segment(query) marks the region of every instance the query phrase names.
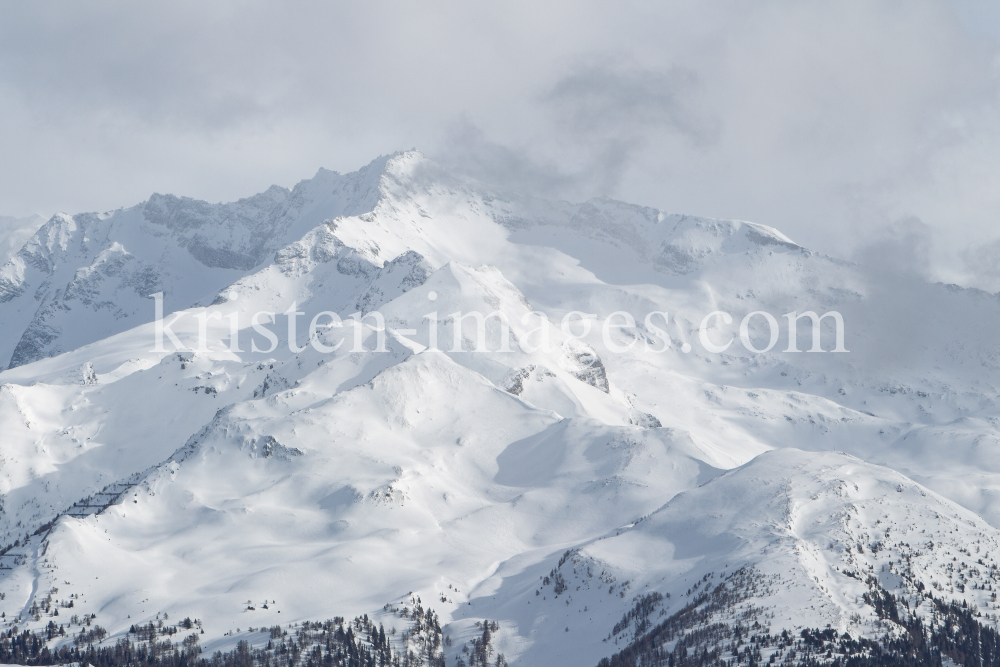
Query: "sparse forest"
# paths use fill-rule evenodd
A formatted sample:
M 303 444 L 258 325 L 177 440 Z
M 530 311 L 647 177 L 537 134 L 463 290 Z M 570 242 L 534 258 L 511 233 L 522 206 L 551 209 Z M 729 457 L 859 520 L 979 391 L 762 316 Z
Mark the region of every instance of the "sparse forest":
M 686 606 L 631 642 L 625 649 L 599 662 L 598 667 L 759 667 L 765 665 L 784 667 L 942 667 L 946 659 L 963 667 L 1000 667 L 1000 634 L 993 626 L 982 621 L 982 613 L 964 602 L 947 602 L 925 592 L 925 600 L 932 605 L 930 613 L 919 615 L 912 612 L 908 601 L 883 589 L 876 578 L 869 577 L 864 602 L 874 610 L 886 631 L 880 639 L 857 637 L 831 629 L 805 629 L 796 635 L 787 631 L 771 634 L 766 624 L 747 618 L 733 625 L 711 621 L 715 613 L 748 597 L 724 582 L 697 597 Z M 746 584 L 757 579 L 751 571 L 736 572 Z M 652 610 L 652 606 L 641 599 L 635 611 Z
M 407 628 L 398 633 L 394 627 L 388 631 L 365 615 L 348 622 L 341 616 L 321 622 L 306 622 L 288 627 L 251 628 L 247 631 L 268 639 L 265 646 L 255 647 L 246 639 L 239 641 L 233 650 L 205 656 L 199 645 L 199 632 L 190 632 L 179 643 L 172 640 L 173 635 L 197 629 L 201 622 L 185 619 L 176 625 L 155 624 L 133 625 L 126 636 L 109 645 L 103 643 L 108 633 L 98 625 L 80 632 L 76 637 L 59 642 L 67 633 L 52 621 L 44 632 L 8 630 L 0 639 L 0 663 L 39 666 L 76 663 L 107 667 L 444 667 L 443 638 L 438 616 L 417 603 L 412 609 L 386 606 L 405 623 Z M 470 667 L 488 664 L 470 661 Z M 482 649 L 473 656 L 487 655 Z

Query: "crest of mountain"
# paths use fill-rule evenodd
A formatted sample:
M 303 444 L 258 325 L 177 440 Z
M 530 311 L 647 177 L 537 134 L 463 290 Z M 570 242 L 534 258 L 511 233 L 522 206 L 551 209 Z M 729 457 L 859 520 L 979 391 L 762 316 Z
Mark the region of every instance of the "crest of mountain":
M 144 204 L 103 214 L 56 215 L 44 224 L 0 270 L 0 316 L 7 325 L 0 343 L 0 358 L 7 358 L 11 367 L 70 350 L 120 332 L 152 319 L 150 295 L 163 291 L 167 312 L 191 306 L 235 281 L 248 272 L 272 261 L 275 252 L 328 218 L 371 210 L 378 198 L 378 185 L 387 157 L 347 176 L 324 170 L 290 190 L 275 185 L 263 193 L 229 204 L 212 204 L 183 197 L 155 194 Z

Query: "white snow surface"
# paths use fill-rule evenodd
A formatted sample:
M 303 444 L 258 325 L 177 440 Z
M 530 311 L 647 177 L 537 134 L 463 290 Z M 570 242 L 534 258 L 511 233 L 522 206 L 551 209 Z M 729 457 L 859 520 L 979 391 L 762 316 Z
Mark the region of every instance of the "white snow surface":
M 607 199 L 575 204 L 487 191 L 413 152 L 384 157 L 352 175 L 321 171 L 291 190 L 277 187 L 236 203 L 215 205 L 166 195 L 106 214 L 54 215 L 0 268 L 0 360 L 12 367 L 0 374 L 0 586 L 3 627 L 42 628 L 28 611 L 43 597 L 74 601 L 73 613 L 90 614 L 115 638 L 163 613 L 203 620 L 205 649 L 230 649 L 245 628 L 363 614 L 392 623 L 382 606 L 418 596 L 439 614 L 451 639 L 449 662 L 484 620 L 498 620 L 497 647 L 512 665 L 595 665 L 634 637 L 634 628 L 611 630 L 642 594 L 661 593 L 666 615 L 718 582 L 753 581 L 753 593 L 717 618 L 730 623 L 749 607 L 774 630 L 828 626 L 874 636 L 878 622 L 861 599 L 865 575 L 904 595 L 917 584 L 975 604 L 996 624 L 996 604 L 957 560 L 986 572 L 1000 552 L 999 297 L 882 272 L 811 252 L 764 224 L 677 215 Z M 848 353 L 788 352 L 786 312 L 843 313 Z M 773 350 L 758 355 L 739 343 L 739 321 L 754 310 L 774 314 L 783 332 Z M 185 349 L 154 352 L 153 299 L 161 291 Z M 340 349 L 324 352 L 310 345 L 309 321 L 322 310 L 344 319 L 378 311 L 386 323 L 322 328 L 312 339 Z M 458 334 L 449 314 L 503 312 L 515 343 L 503 352 L 498 318 L 485 321 L 485 350 L 475 352 L 476 322 L 467 319 Z M 276 349 L 253 353 L 251 314 L 275 312 Z M 720 355 L 704 348 L 697 328 L 712 310 L 732 313 L 731 326 L 716 318 L 709 333 L 715 344 L 733 343 Z M 600 323 L 617 310 L 633 315 L 636 328 L 611 331 L 618 353 L 603 343 Z M 558 326 L 574 310 L 594 324 L 589 335 L 575 340 Z M 669 312 L 669 348 L 643 320 L 652 311 Z M 197 349 L 198 319 L 213 313 L 208 347 Z M 294 303 L 303 314 L 293 340 L 283 314 Z M 767 342 L 760 315 L 748 333 L 759 348 Z M 810 349 L 808 320 L 799 320 L 798 349 Z M 238 319 L 239 349 L 230 343 L 230 314 Z M 543 580 L 556 572 L 567 586 L 558 592 Z M 550 349 L 526 350 L 545 330 Z M 828 326 L 822 347 L 834 347 Z

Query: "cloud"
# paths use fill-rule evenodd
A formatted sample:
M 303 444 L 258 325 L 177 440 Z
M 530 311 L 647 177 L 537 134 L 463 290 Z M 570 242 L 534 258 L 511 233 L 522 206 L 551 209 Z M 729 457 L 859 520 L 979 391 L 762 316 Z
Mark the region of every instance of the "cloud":
M 873 284 L 884 284 L 890 277 L 894 280 L 910 283 L 914 278 L 925 280 L 930 278 L 930 262 L 933 230 L 925 223 L 916 217 L 909 217 L 896 221 L 880 230 L 878 234 L 865 245 L 856 249 L 852 258 L 872 280 Z
M 648 70 L 629 63 L 598 61 L 579 66 L 558 80 L 543 99 L 553 107 L 560 122 L 568 122 L 576 135 L 640 137 L 650 128 L 666 128 L 684 135 L 697 145 L 708 144 L 717 132 L 718 121 L 698 114 L 687 101 L 687 97 L 698 87 L 698 74 L 686 68 L 674 67 L 664 70 Z
M 923 219 L 933 240 L 925 258 L 938 278 L 976 284 L 978 278 L 962 268 L 961 249 L 970 242 L 980 243 L 1000 213 L 995 155 L 1000 148 L 1000 97 L 997 83 L 998 35 L 971 21 L 978 8 L 931 2 L 899 3 L 764 3 L 713 12 L 664 13 L 649 22 L 658 30 L 656 47 L 636 32 L 630 50 L 603 41 L 592 50 L 556 64 L 536 96 L 537 108 L 531 125 L 513 133 L 484 115 L 465 119 L 465 124 L 476 128 L 477 141 L 461 144 L 466 163 L 477 161 L 481 175 L 503 148 L 518 157 L 490 176 L 501 181 L 558 184 L 560 193 L 605 194 L 674 211 L 754 220 L 778 227 L 803 245 L 847 257 L 878 240 L 885 229 L 909 218 Z
M 219 201 L 245 196 L 275 183 L 290 185 L 322 166 L 343 171 L 357 168 L 378 155 L 416 146 L 486 180 L 541 194 L 578 199 L 604 194 L 677 212 L 748 219 L 776 226 L 800 243 L 832 254 L 849 255 L 898 220 L 916 216 L 930 228 L 929 262 L 962 280 L 991 280 L 978 259 L 963 259 L 963 248 L 993 241 L 1000 205 L 996 156 L 1000 150 L 1000 15 L 985 3 L 936 1 L 696 3 L 576 2 L 479 4 L 432 1 L 416 4 L 222 1 L 208 5 L 183 0 L 173 3 L 12 4 L 0 26 L 0 214 L 108 209 L 141 201 L 156 190 Z
M 535 160 L 524 147 L 519 148 L 490 141 L 483 130 L 466 118 L 460 118 L 447 126 L 444 144 L 434 157 L 448 167 L 470 176 L 490 187 L 503 191 L 512 191 L 547 197 L 567 197 L 574 190 L 580 178 L 579 174 L 568 173 L 559 163 L 543 163 Z
M 974 283 L 984 289 L 995 292 L 1000 292 L 1000 238 L 982 245 L 977 244 L 965 248 L 961 254 L 966 268 L 970 275 L 969 283 Z
M 659 71 L 644 69 L 622 59 L 594 57 L 566 72 L 538 97 L 547 136 L 555 145 L 545 154 L 537 155 L 527 146 L 504 144 L 488 138 L 483 128 L 464 117 L 449 125 L 444 142 L 434 157 L 494 187 L 527 192 L 537 195 L 576 199 L 616 194 L 637 153 L 648 147 L 650 137 L 660 132 L 667 132 L 683 138 L 693 147 L 702 147 L 712 142 L 718 130 L 718 120 L 695 112 L 686 99 L 698 88 L 697 76 L 689 70 L 676 68 Z
M 563 156 L 573 153 L 572 159 L 557 160 L 543 155 L 537 155 L 528 147 L 501 144 L 488 138 L 484 130 L 464 117 L 449 125 L 444 142 L 431 157 L 446 166 L 476 179 L 488 187 L 500 191 L 524 193 L 534 196 L 579 201 L 596 196 L 615 194 L 635 151 L 641 147 L 641 139 L 627 136 L 587 137 L 578 136 L 573 147 L 564 151 Z

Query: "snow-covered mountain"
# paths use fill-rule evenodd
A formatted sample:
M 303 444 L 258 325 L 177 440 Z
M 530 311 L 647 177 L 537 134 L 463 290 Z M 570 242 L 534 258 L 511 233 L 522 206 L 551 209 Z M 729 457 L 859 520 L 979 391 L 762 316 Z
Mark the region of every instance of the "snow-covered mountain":
M 313 647 L 398 656 L 413 652 L 412 664 L 495 664 L 501 653 L 510 665 L 665 664 L 689 653 L 702 663 L 833 661 L 847 654 L 903 660 L 884 636 L 915 636 L 943 618 L 995 629 L 1000 478 L 998 390 L 1000 298 L 979 291 L 930 284 L 811 252 L 766 225 L 672 214 L 602 198 L 576 204 L 490 191 L 410 151 L 378 160 L 352 175 L 321 171 L 311 180 L 220 206 L 165 195 L 109 214 L 57 215 L 42 226 L 2 268 L 3 355 L 12 367 L 0 374 L 0 630 L 42 632 L 50 650 L 112 647 L 125 636 L 142 645 L 180 631 L 204 651 L 255 651 L 259 662 L 291 649 L 303 665 Z M 791 338 L 787 314 L 840 312 L 845 328 L 841 347 L 831 317 L 823 320 L 817 345 L 807 316 Z M 163 293 L 168 333 L 157 349 L 153 294 Z M 924 643 L 969 667 L 945 641 Z

